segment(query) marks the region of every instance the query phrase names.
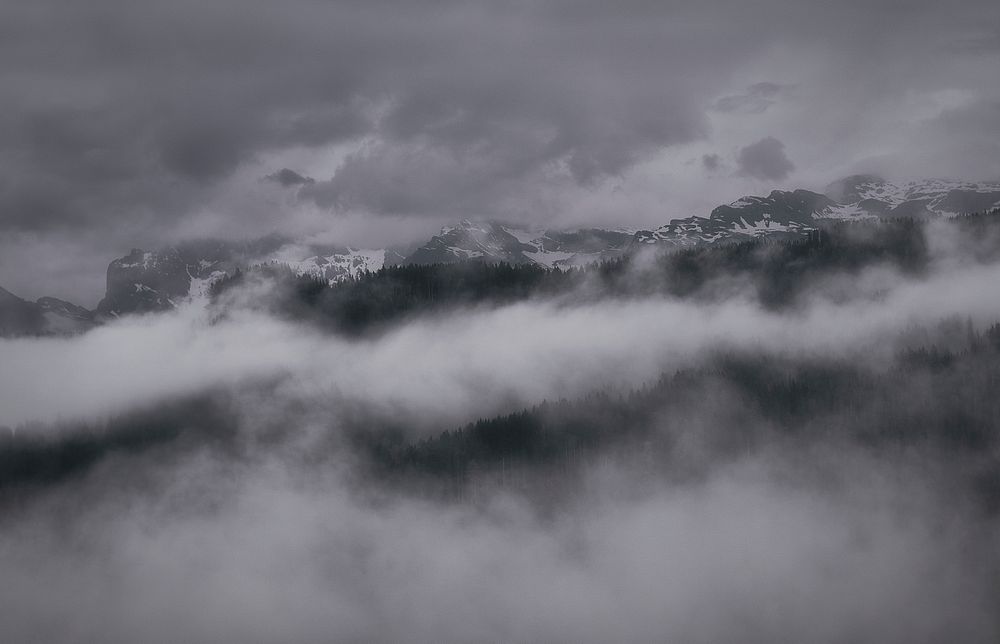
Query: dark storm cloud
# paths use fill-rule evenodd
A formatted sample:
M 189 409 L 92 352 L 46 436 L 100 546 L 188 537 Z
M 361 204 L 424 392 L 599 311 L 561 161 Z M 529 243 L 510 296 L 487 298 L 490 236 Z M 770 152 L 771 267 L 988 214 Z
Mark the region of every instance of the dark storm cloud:
M 910 447 L 871 449 L 852 441 L 853 426 L 799 425 L 787 441 L 760 431 L 767 422 L 738 391 L 696 389 L 685 422 L 663 423 L 672 447 L 621 461 L 616 449 L 582 453 L 582 477 L 546 477 L 537 490 L 475 483 L 469 499 L 445 504 L 421 495 L 426 481 L 414 479 L 389 490 L 363 476 L 337 438 L 341 415 L 356 415 L 358 400 L 435 432 L 543 399 L 574 398 L 613 384 L 638 386 L 726 347 L 751 349 L 779 364 L 795 355 L 810 363 L 825 355 L 890 369 L 890 341 L 902 328 L 919 329 L 954 314 L 971 315 L 979 327 L 998 318 L 998 266 L 973 264 L 962 246 L 945 244 L 947 256 L 968 262 L 911 279 L 877 270 L 847 277 L 853 288 L 874 279 L 882 296 L 817 299 L 789 316 L 740 299 L 717 304 L 696 300 L 530 302 L 411 320 L 388 335 L 359 343 L 234 306 L 226 315 L 187 305 L 173 315 L 123 319 L 83 336 L 0 342 L 0 425 L 91 416 L 226 387 L 219 408 L 238 407 L 227 429 L 148 450 L 120 447 L 83 474 L 7 505 L 0 535 L 0 598 L 10 617 L 0 623 L 4 641 L 98 642 L 394 641 L 753 642 L 937 642 L 945 632 L 958 642 L 996 642 L 997 517 L 978 513 L 956 473 L 966 465 L 956 444 L 934 451 Z M 717 439 L 739 436 L 735 454 Z M 74 432 L 74 423 L 57 423 L 50 429 Z M 262 292 L 251 286 L 246 298 L 258 300 Z M 567 486 L 572 497 L 549 490 Z
M 479 0 L 284 2 L 105 0 L 69 4 L 55 0 L 7 0 L 0 10 L 0 232 L 101 240 L 102 259 L 135 245 L 155 245 L 190 230 L 224 236 L 264 233 L 276 226 L 304 226 L 294 217 L 275 217 L 274 208 L 247 209 L 247 187 L 276 168 L 293 167 L 318 181 L 284 209 L 320 207 L 356 212 L 449 217 L 468 214 L 550 216 L 535 206 L 552 201 L 570 211 L 607 183 L 624 181 L 646 162 L 669 162 L 672 147 L 707 140 L 716 150 L 761 136 L 724 129 L 725 121 L 753 111 L 762 119 L 795 102 L 809 126 L 787 120 L 768 129 L 797 150 L 839 144 L 832 165 L 853 161 L 849 140 L 883 100 L 953 87 L 978 91 L 989 102 L 995 69 L 994 3 L 968 0 L 959 11 L 930 3 L 911 3 L 903 13 L 894 2 L 805 3 L 781 0 L 750 4 L 739 2 L 562 1 L 496 3 Z M 986 163 L 987 147 L 955 145 L 935 163 Z M 623 191 L 622 208 L 645 212 L 660 196 Z M 794 97 L 775 102 L 790 83 L 797 87 Z M 317 163 L 300 162 L 296 150 Z
M 721 166 L 722 161 L 720 155 L 713 153 L 703 155 L 701 160 L 702 164 L 706 171 L 713 172 Z
M 473 167 L 494 179 L 517 175 L 524 181 L 548 164 L 563 163 L 576 182 L 585 183 L 619 173 L 656 148 L 700 136 L 703 124 L 694 102 L 683 95 L 705 84 L 699 80 L 669 86 L 658 79 L 695 39 L 631 19 L 609 22 L 600 16 L 582 16 L 566 25 L 558 12 L 517 5 L 504 9 L 477 2 L 353 3 L 320 4 L 297 1 L 279 11 L 259 3 L 124 3 L 108 0 L 68 9 L 57 3 L 13 4 L 2 10 L 5 25 L 19 25 L 1 47 L 8 107 L 1 128 L 17 154 L 5 153 L 2 164 L 28 185 L 0 197 L 7 225 L 41 228 L 97 223 L 147 210 L 160 225 L 195 209 L 206 197 L 201 191 L 267 151 L 295 146 L 320 146 L 370 136 L 389 151 L 364 155 L 373 173 L 401 144 L 435 155 L 473 157 Z M 337 201 L 360 199 L 357 189 Z M 383 199 L 362 200 L 375 210 Z M 29 183 L 44 175 L 43 186 Z M 453 180 L 468 185 L 467 175 Z
M 782 142 L 772 137 L 767 137 L 740 149 L 737 158 L 740 174 L 762 180 L 768 180 L 779 181 L 787 177 L 794 168 L 793 164 L 786 155 L 784 150 L 785 146 Z

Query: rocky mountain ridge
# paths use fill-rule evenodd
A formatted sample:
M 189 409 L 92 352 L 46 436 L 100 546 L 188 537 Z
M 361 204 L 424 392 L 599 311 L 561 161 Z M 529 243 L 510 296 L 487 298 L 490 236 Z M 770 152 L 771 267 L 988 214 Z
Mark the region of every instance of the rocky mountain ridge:
M 986 211 L 1000 206 L 1000 183 L 983 182 L 979 183 L 934 179 L 893 184 L 875 175 L 853 175 L 829 184 L 824 193 L 836 203 L 825 216 L 833 218 L 882 217 L 929 217 L 938 216 L 949 217 L 964 213 Z
M 873 175 L 854 175 L 831 183 L 822 194 L 806 190 L 773 191 L 766 196 L 747 196 L 714 209 L 709 215 L 676 219 L 656 229 L 635 231 L 592 228 L 567 231 L 530 228 L 494 221 L 478 222 L 466 220 L 445 228 L 422 245 L 369 249 L 303 243 L 277 234 L 243 243 L 212 240 L 194 241 L 156 251 L 136 249 L 108 264 L 106 294 L 94 312 L 54 298 L 41 298 L 32 304 L 5 291 L 0 292 L 0 334 L 76 333 L 102 320 L 126 314 L 170 310 L 185 301 L 206 297 L 211 282 L 244 266 L 271 263 L 287 264 L 298 275 L 310 275 L 331 284 L 392 265 L 478 261 L 566 268 L 611 259 L 647 247 L 679 248 L 760 238 L 795 239 L 829 221 L 905 217 L 946 217 L 1000 207 L 1000 183 L 975 183 L 935 179 L 895 184 Z

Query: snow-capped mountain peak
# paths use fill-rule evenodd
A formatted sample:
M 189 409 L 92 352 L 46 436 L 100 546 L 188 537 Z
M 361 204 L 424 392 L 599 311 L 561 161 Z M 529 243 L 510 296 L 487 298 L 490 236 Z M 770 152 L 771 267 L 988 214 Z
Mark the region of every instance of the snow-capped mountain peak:
M 493 263 L 532 264 L 547 267 L 570 267 L 613 258 L 648 245 L 682 247 L 761 238 L 794 240 L 828 220 L 888 217 L 935 217 L 987 210 L 1000 206 L 1000 184 L 963 182 L 934 179 L 895 184 L 873 175 L 855 175 L 830 184 L 823 195 L 806 190 L 772 191 L 766 196 L 744 196 L 707 214 L 677 219 L 652 230 L 626 231 L 591 228 L 567 231 L 536 228 L 508 223 L 465 219 L 444 228 L 424 244 L 415 247 L 365 249 L 343 246 L 323 246 L 272 236 L 241 244 L 209 240 L 193 242 L 155 252 L 136 249 L 108 265 L 107 293 L 97 309 L 103 315 L 170 309 L 185 301 L 206 297 L 211 283 L 238 267 L 264 263 L 286 264 L 299 275 L 309 275 L 331 284 L 393 265 L 447 263 L 471 260 Z
M 829 216 L 837 218 L 878 217 L 953 216 L 964 213 L 984 211 L 1000 206 L 1000 183 L 982 183 L 936 179 L 892 183 L 874 175 L 854 175 L 832 183 L 825 190 L 826 194 L 837 203 Z
M 348 247 L 341 252 L 313 255 L 297 261 L 285 261 L 298 275 L 309 275 L 331 284 L 344 279 L 355 278 L 366 272 L 376 272 L 385 266 L 387 253 L 392 254 L 386 249 L 356 249 Z
M 761 237 L 800 237 L 804 231 L 814 228 L 816 219 L 824 217 L 835 204 L 825 196 L 805 190 L 785 191 L 774 190 L 767 197 L 745 196 L 727 205 L 717 207 L 707 217 L 693 216 L 672 221 L 654 230 L 636 232 L 636 242 L 640 244 L 663 244 L 680 247 L 686 247 L 723 241 L 738 241 Z

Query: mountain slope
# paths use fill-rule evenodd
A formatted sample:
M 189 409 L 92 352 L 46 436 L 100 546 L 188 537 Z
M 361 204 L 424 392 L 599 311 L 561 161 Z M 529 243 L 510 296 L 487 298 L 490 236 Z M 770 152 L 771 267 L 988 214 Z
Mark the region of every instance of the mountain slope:
M 111 262 L 108 268 L 106 294 L 98 306 L 99 315 L 106 317 L 116 317 L 124 314 L 170 310 L 182 302 L 205 296 L 214 281 L 240 267 L 271 263 L 288 265 L 297 275 L 308 275 L 331 284 L 391 266 L 407 264 L 422 265 L 477 260 L 490 263 L 533 264 L 549 268 L 579 265 L 619 256 L 631 241 L 632 233 L 591 229 L 570 232 L 526 230 L 494 222 L 476 223 L 466 220 L 453 227 L 448 227 L 418 248 L 394 247 L 375 249 L 359 249 L 350 247 L 296 243 L 287 238 L 273 237 L 245 244 L 211 241 L 193 242 L 157 251 L 134 249 L 127 255 Z
M 447 227 L 407 258 L 404 263 L 422 265 L 438 263 L 451 263 L 470 259 L 494 263 L 535 264 L 549 268 L 576 266 L 619 256 L 631 242 L 632 234 L 628 232 L 597 229 L 583 229 L 575 231 L 533 230 L 495 222 L 474 222 L 464 220 L 454 227 Z
M 837 205 L 829 197 L 805 190 L 797 190 L 790 192 L 775 190 L 766 197 L 746 196 L 728 205 L 716 207 L 707 218 L 695 216 L 676 220 L 654 230 L 643 230 L 636 233 L 635 244 L 665 244 L 680 247 L 686 247 L 723 241 L 742 241 L 758 237 L 796 237 L 815 227 L 816 220 L 826 216 Z
M 879 217 L 952 216 L 960 214 L 986 211 L 1000 206 L 1000 183 L 975 183 L 933 179 L 894 184 L 874 175 L 854 175 L 831 183 L 825 190 L 826 195 L 837 203 L 826 216 L 836 218 Z
M 525 253 L 537 249 L 533 246 L 525 243 L 501 224 L 490 222 L 475 222 L 464 220 L 455 226 L 442 228 L 440 234 L 433 237 L 406 259 L 405 263 L 421 265 L 441 263 L 450 263 L 471 259 L 493 262 L 504 262 L 512 264 L 525 264 L 533 262 Z
M 687 247 L 708 243 L 739 241 L 756 237 L 782 238 L 799 236 L 828 220 L 886 218 L 948 217 L 960 214 L 986 211 L 1000 206 L 1000 183 L 972 183 L 935 179 L 893 184 L 873 175 L 854 175 L 831 183 L 822 194 L 805 190 L 773 191 L 766 197 L 746 196 L 730 204 L 715 208 L 707 218 L 696 216 L 674 220 L 654 230 L 643 230 L 636 233 L 635 244 L 654 244 Z
M 26 301 L 0 287 L 0 336 L 7 337 L 31 335 L 39 335 L 43 333 L 45 324 L 42 310 L 37 304 Z
M 345 247 L 299 244 L 281 236 L 271 236 L 245 243 L 217 241 L 195 241 L 157 251 L 134 249 L 127 255 L 112 261 L 108 266 L 106 295 L 98 305 L 99 315 L 107 317 L 116 317 L 124 314 L 170 310 L 185 301 L 207 297 L 208 289 L 214 281 L 238 268 L 256 264 L 280 263 L 289 265 L 298 275 L 309 275 L 332 283 L 401 262 L 405 257 L 395 249 L 362 250 Z
M 93 313 L 82 307 L 56 298 L 44 297 L 34 302 L 27 301 L 0 287 L 0 337 L 36 336 L 78 333 L 93 327 L 95 323 Z
M 446 227 L 421 246 L 367 249 L 296 242 L 286 237 L 272 236 L 245 243 L 206 240 L 188 243 L 154 252 L 136 249 L 108 265 L 106 295 L 97 308 L 102 317 L 113 317 L 128 313 L 168 310 L 187 300 L 205 297 L 212 282 L 240 267 L 256 264 L 278 263 L 288 265 L 297 275 L 308 275 L 331 284 L 390 266 L 444 264 L 466 261 L 563 268 L 613 259 L 645 247 L 679 248 L 760 238 L 796 239 L 827 221 L 849 219 L 936 217 L 987 210 L 1000 206 L 1000 185 L 930 180 L 895 185 L 871 175 L 854 175 L 830 184 L 823 195 L 809 190 L 773 191 L 767 196 L 748 196 L 714 209 L 707 217 L 695 216 L 674 220 L 654 230 L 626 231 L 591 228 L 572 231 L 530 229 L 498 222 L 475 222 L 468 220 Z

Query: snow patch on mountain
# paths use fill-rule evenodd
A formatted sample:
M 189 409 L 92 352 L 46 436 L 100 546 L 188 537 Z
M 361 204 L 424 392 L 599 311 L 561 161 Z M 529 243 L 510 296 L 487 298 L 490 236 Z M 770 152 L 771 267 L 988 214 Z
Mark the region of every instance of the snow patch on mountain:
M 489 262 L 503 262 L 511 264 L 533 264 L 549 268 L 577 266 L 613 258 L 621 255 L 632 240 L 632 232 L 586 229 L 563 231 L 528 228 L 494 222 L 476 222 L 465 220 L 456 225 L 442 228 L 441 233 L 416 250 L 405 262 L 415 264 L 448 263 L 470 259 Z
M 343 280 L 356 278 L 365 273 L 378 271 L 385 266 L 387 249 L 358 249 L 348 248 L 341 252 L 333 253 L 326 255 L 313 255 L 300 260 L 288 260 L 284 261 L 297 275 L 307 275 L 323 280 L 331 285 Z
M 204 277 L 191 277 L 187 298 L 191 302 L 207 303 L 209 299 L 211 286 L 217 281 L 227 275 L 227 271 L 216 270 L 209 273 Z
M 275 235 L 243 243 L 208 240 L 195 241 L 155 252 L 136 249 L 109 264 L 106 296 L 98 306 L 100 316 L 117 316 L 124 313 L 168 310 L 184 300 L 207 299 L 211 285 L 222 276 L 253 264 L 278 263 L 288 265 L 297 275 L 309 275 L 330 285 L 393 265 L 451 263 L 468 260 L 559 268 L 577 266 L 618 258 L 638 247 L 657 246 L 679 248 L 756 239 L 799 239 L 827 221 L 906 217 L 950 216 L 1000 207 L 1000 183 L 976 183 L 935 179 L 894 184 L 872 175 L 855 175 L 830 184 L 823 195 L 805 190 L 773 191 L 768 196 L 744 196 L 707 214 L 677 219 L 651 230 L 607 229 L 550 230 L 497 222 L 465 220 L 445 228 L 421 246 L 369 249 L 298 242 Z
M 952 217 L 962 214 L 989 210 L 1000 206 L 1000 183 L 955 181 L 942 179 L 931 179 L 894 184 L 874 175 L 854 175 L 831 183 L 825 190 L 826 194 L 837 203 L 831 210 L 830 217 L 844 219 L 852 218 L 934 216 Z

